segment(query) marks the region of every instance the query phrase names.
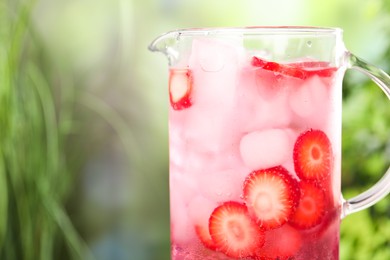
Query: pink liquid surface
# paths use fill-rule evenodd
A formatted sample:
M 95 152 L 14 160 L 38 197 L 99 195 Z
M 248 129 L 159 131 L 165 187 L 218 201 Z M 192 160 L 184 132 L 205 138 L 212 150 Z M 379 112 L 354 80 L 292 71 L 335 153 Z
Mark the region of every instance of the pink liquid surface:
M 169 118 L 170 148 L 171 258 L 177 260 L 188 259 L 338 259 L 340 204 L 340 161 L 341 95 L 338 71 L 325 63 L 310 60 L 276 63 L 259 53 L 250 53 L 234 44 L 201 39 L 193 42 L 188 65 L 170 70 L 170 93 L 171 105 Z M 256 206 L 272 208 L 278 203 L 265 196 L 253 203 L 246 194 L 256 188 L 246 186 L 254 172 L 266 172 L 275 167 L 285 169 L 292 185 L 287 186 L 294 190 L 294 201 L 282 223 L 265 224 L 259 220 L 266 212 L 256 212 Z M 311 131 L 323 133 L 329 142 L 329 164 L 322 175 L 317 171 L 297 174 L 297 164 L 301 154 L 315 159 L 321 157 L 321 151 L 315 148 L 306 155 L 307 146 L 297 144 L 299 137 Z M 229 214 L 223 215 L 228 219 L 222 229 L 215 223 L 222 214 L 217 215 L 217 207 L 234 202 L 242 206 L 244 219 L 251 223 L 251 231 L 259 241 L 248 247 L 248 226 L 242 223 L 242 218 L 229 220 Z M 308 183 L 322 191 L 312 202 L 303 202 L 304 194 L 300 183 Z M 313 201 L 320 209 L 307 219 L 297 213 L 299 207 L 309 207 Z M 274 194 L 274 186 L 266 184 L 267 192 Z M 295 217 L 305 225 L 296 224 Z

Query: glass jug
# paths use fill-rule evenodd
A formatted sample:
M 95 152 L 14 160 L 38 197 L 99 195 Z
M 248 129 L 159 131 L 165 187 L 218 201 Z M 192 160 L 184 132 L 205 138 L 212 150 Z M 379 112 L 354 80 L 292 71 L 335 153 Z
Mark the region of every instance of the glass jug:
M 308 27 L 250 27 L 246 28 L 212 28 L 177 30 L 164 34 L 152 42 L 148 49 L 164 53 L 169 61 L 169 112 L 171 259 L 339 259 L 339 230 L 340 220 L 349 214 L 367 208 L 386 196 L 390 190 L 390 171 L 388 170 L 379 182 L 367 191 L 349 200 L 344 200 L 341 194 L 341 137 L 342 81 L 346 69 L 354 69 L 362 72 L 372 79 L 390 99 L 390 78 L 387 74 L 350 53 L 344 46 L 341 29 Z

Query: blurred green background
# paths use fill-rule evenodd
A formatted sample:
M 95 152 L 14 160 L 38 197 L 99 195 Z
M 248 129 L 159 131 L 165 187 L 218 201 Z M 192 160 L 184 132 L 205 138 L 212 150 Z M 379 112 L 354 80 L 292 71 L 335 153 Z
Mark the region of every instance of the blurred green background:
M 303 25 L 344 28 L 344 39 L 348 49 L 364 59 L 390 73 L 390 0 L 329 0 L 320 2 L 309 0 L 284 1 L 274 0 L 85 0 L 0 0 L 0 259 L 11 260 L 81 259 L 112 260 L 132 259 L 137 260 L 169 260 L 168 161 L 167 124 L 167 61 L 164 56 L 148 52 L 147 46 L 158 35 L 173 29 L 191 27 L 272 25 Z M 390 104 L 385 95 L 368 79 L 356 72 L 347 72 L 344 84 L 343 141 L 343 194 L 348 198 L 365 190 L 377 181 L 390 163 Z M 390 200 L 388 196 L 372 208 L 347 217 L 341 225 L 341 259 L 384 260 L 390 259 Z

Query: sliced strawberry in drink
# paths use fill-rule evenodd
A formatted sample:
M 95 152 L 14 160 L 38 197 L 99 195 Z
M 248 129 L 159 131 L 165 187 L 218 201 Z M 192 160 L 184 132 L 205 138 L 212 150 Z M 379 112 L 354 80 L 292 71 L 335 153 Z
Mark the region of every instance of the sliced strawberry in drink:
M 302 180 L 321 180 L 328 176 L 332 170 L 333 156 L 330 140 L 328 138 L 325 133 L 320 130 L 316 130 L 310 129 L 299 136 L 296 141 L 293 152 L 294 167 L 297 174 Z
M 307 76 L 308 77 L 316 75 L 320 77 L 330 77 L 334 75 L 334 73 L 338 70 L 334 67 L 330 67 L 328 68 L 323 68 L 309 69 L 305 69 Z
M 255 222 L 250 218 L 246 206 L 238 202 L 228 201 L 216 208 L 211 215 L 209 221 L 209 228 L 210 234 L 216 246 L 216 250 L 221 252 L 230 257 L 237 258 L 247 257 L 253 255 L 256 250 L 264 244 L 264 234 Z
M 250 213 L 261 227 L 266 230 L 276 228 L 287 222 L 294 213 L 299 201 L 300 194 L 297 181 L 294 180 L 286 169 L 281 166 L 254 171 L 244 180 L 243 191 L 244 199 Z
M 305 62 L 293 63 L 288 64 L 291 66 L 295 66 L 299 67 L 303 69 L 307 72 L 309 77 L 310 76 L 317 75 L 321 77 L 331 77 L 337 71 L 337 67 L 331 67 L 329 63 L 328 62 L 318 61 L 303 61 Z
M 289 63 L 289 65 L 303 68 L 308 69 L 314 69 L 330 67 L 330 66 L 329 62 L 319 61 L 303 61 L 301 62 Z
M 301 193 L 299 204 L 297 209 L 295 213 L 290 220 L 290 224 L 297 228 L 304 229 L 308 229 L 318 225 L 321 221 L 325 213 L 325 209 L 326 205 L 324 191 L 313 183 L 304 181 L 299 182 Z
M 312 76 L 317 75 L 321 77 L 328 77 L 332 76 L 337 69 L 334 67 L 329 67 L 329 64 L 324 62 L 308 62 L 294 63 L 282 64 L 274 62 L 264 60 L 254 56 L 251 62 L 252 66 L 259 67 L 265 70 L 273 71 L 275 73 L 279 73 L 284 75 L 301 79 L 305 79 Z
M 276 229 L 265 232 L 265 243 L 263 247 L 257 250 L 255 260 L 275 259 L 282 260 L 294 259 L 294 257 L 298 252 L 301 248 L 302 244 L 302 236 L 300 232 L 293 227 L 287 224 L 284 225 Z
M 272 71 L 276 73 L 279 73 L 284 75 L 302 79 L 308 78 L 305 72 L 302 68 L 287 65 L 274 62 L 267 61 L 256 57 L 253 57 L 251 62 L 253 66 L 263 68 L 261 69 Z
M 181 110 L 189 107 L 192 105 L 191 96 L 193 81 L 192 74 L 191 70 L 187 69 L 173 69 L 170 71 L 169 86 L 169 93 L 171 106 L 176 110 Z
M 320 225 L 318 225 L 310 231 L 309 235 L 305 238 L 307 239 L 314 240 L 312 239 L 318 240 L 323 238 L 328 234 L 336 234 L 335 228 L 336 230 L 339 226 L 341 218 L 341 209 L 342 208 L 338 207 L 330 209 L 332 210 L 326 211 L 326 215 L 324 215 L 321 221 Z
M 205 247 L 212 250 L 216 250 L 216 248 L 215 244 L 210 235 L 208 226 L 195 225 L 195 231 L 198 237 L 202 243 Z

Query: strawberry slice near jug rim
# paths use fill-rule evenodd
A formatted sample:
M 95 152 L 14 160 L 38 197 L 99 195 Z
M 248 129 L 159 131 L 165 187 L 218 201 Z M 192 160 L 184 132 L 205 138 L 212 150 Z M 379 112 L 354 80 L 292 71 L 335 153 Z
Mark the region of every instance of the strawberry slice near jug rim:
M 322 77 L 330 77 L 334 74 L 337 69 L 334 67 L 329 67 L 329 63 L 317 61 L 290 63 L 284 64 L 265 60 L 254 56 L 251 61 L 252 66 L 257 67 L 283 75 L 301 79 L 303 80 L 315 75 Z
M 169 79 L 169 93 L 170 101 L 171 105 L 174 110 L 182 110 L 190 107 L 192 104 L 191 96 L 193 84 L 193 80 L 192 71 L 188 69 L 171 69 Z

